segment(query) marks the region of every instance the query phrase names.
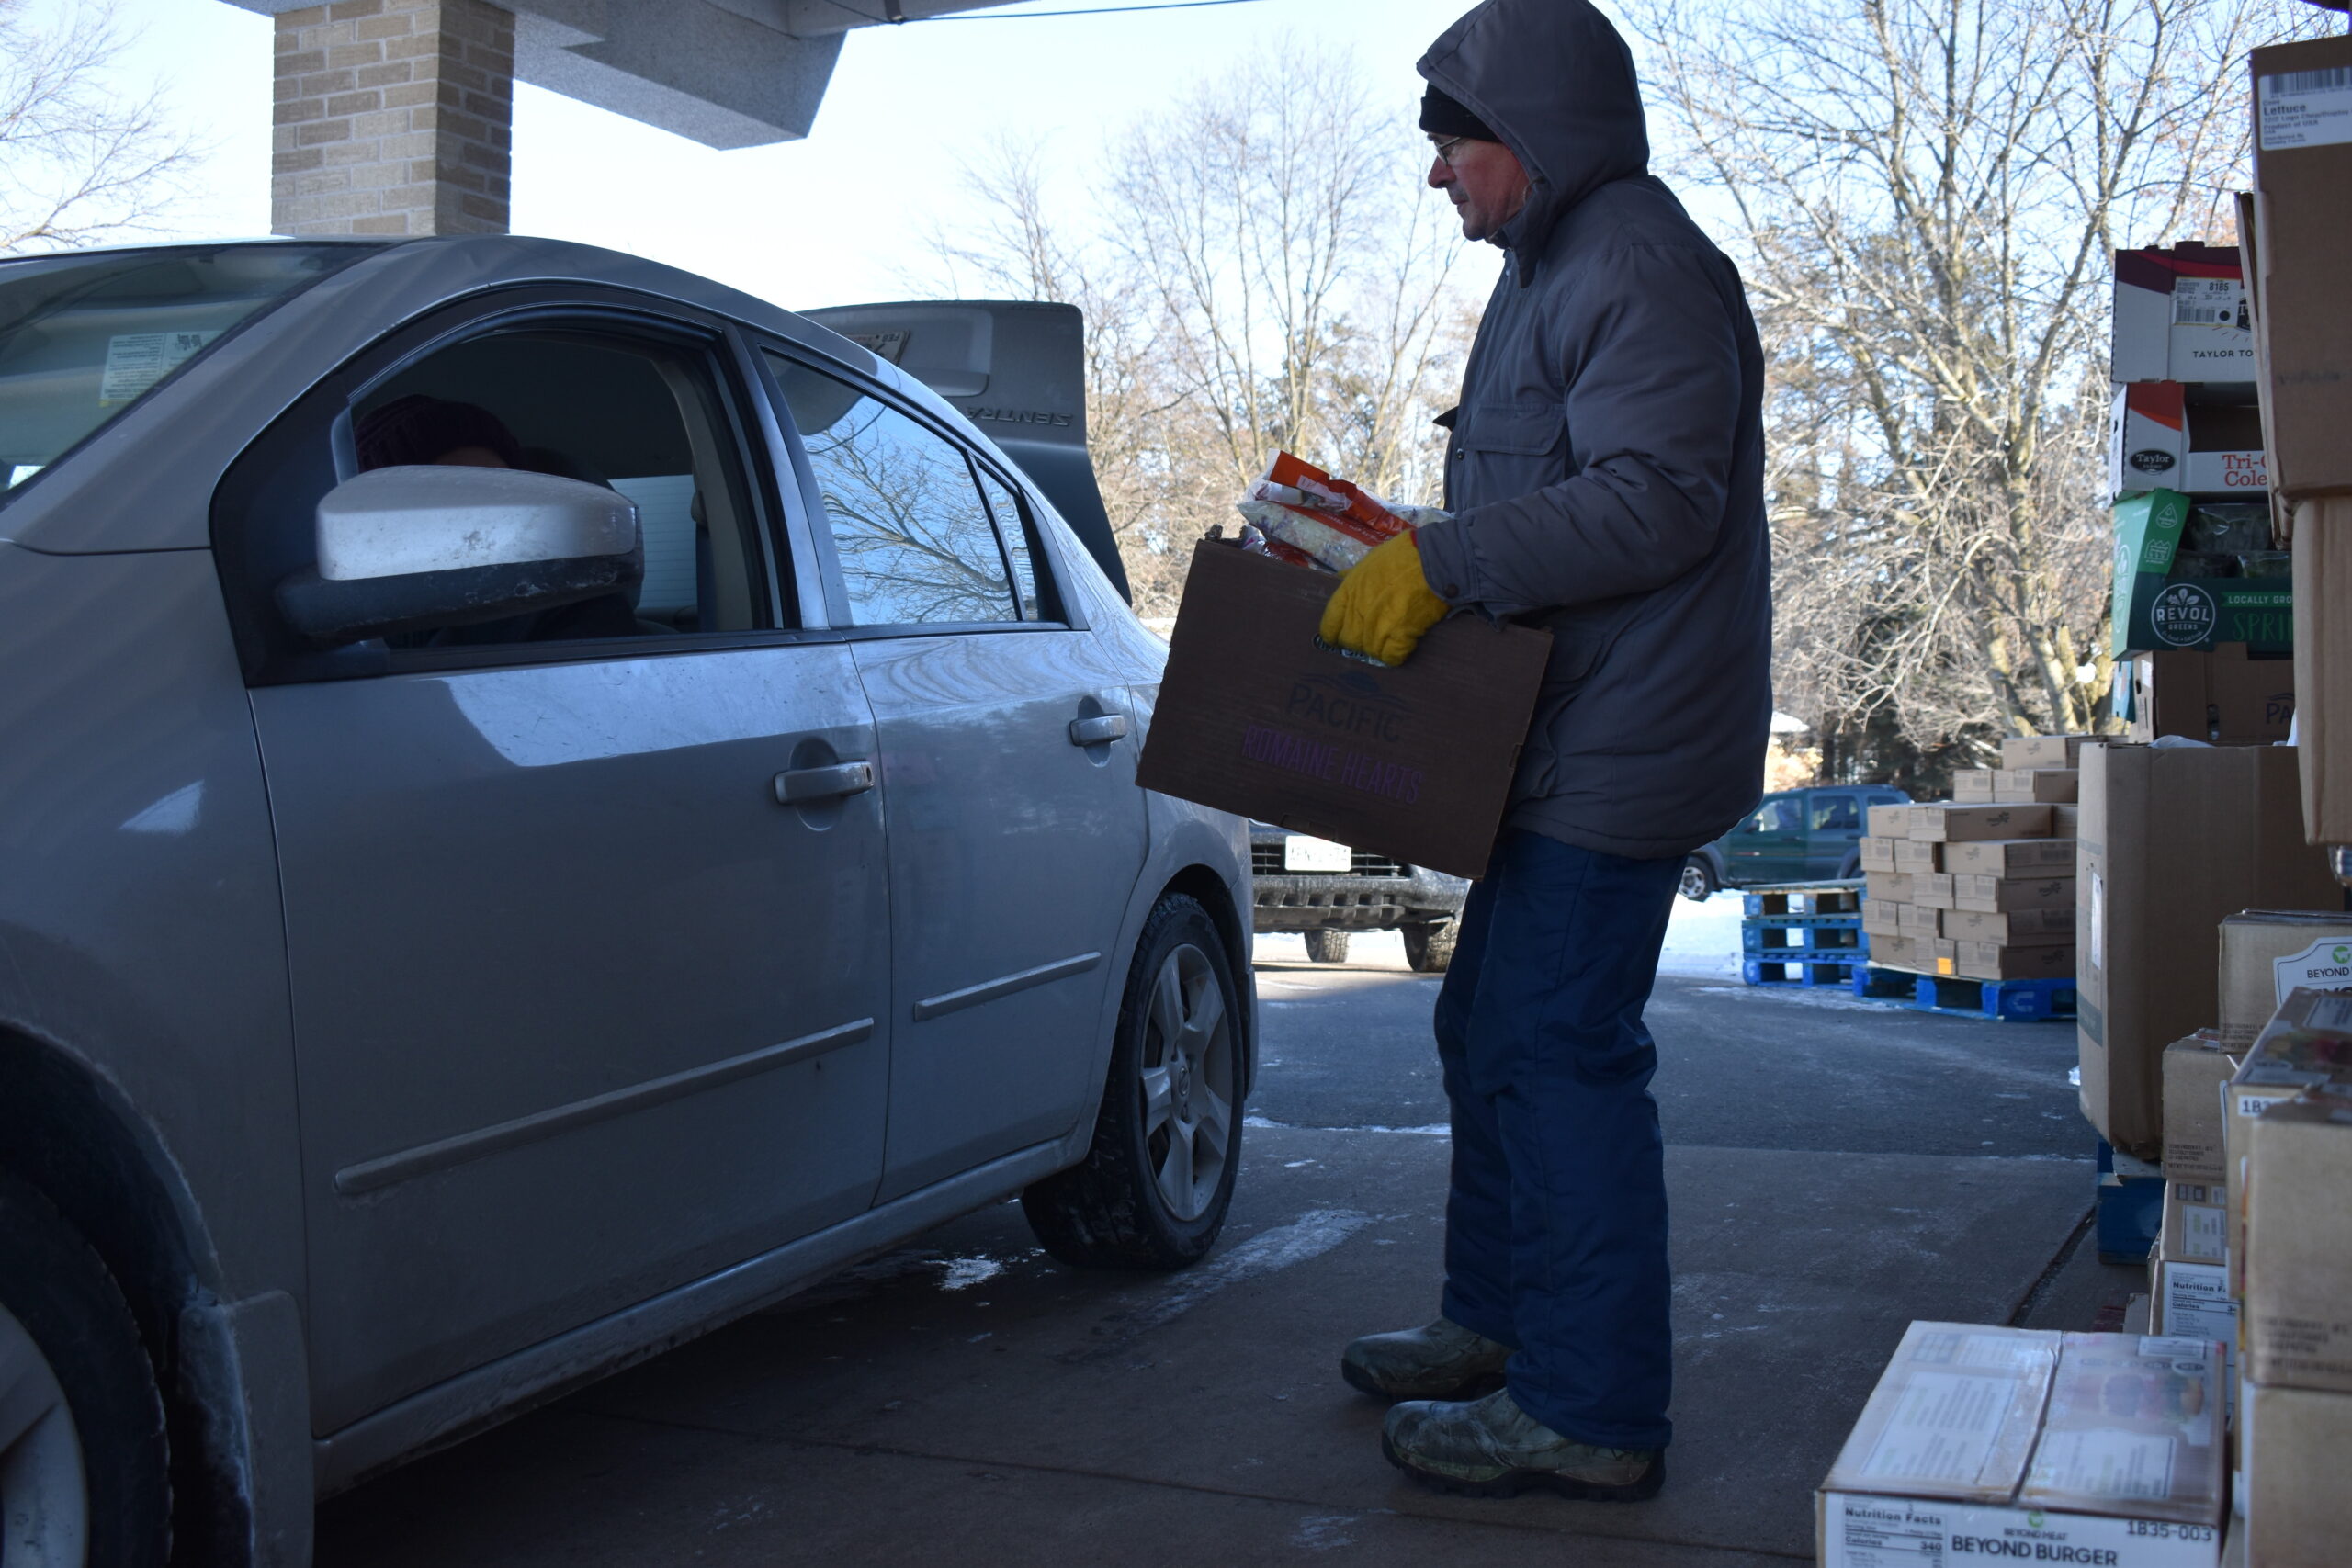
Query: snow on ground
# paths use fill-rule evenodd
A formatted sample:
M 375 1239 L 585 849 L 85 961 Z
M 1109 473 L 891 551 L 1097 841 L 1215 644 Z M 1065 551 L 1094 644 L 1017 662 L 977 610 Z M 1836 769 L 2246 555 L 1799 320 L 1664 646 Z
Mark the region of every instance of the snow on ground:
M 1660 975 L 1738 981 L 1741 969 L 1741 920 L 1744 910 L 1742 896 L 1735 891 L 1719 891 L 1703 903 L 1694 903 L 1677 896 L 1659 968 Z M 1400 934 L 1394 931 L 1351 933 L 1348 961 L 1351 965 L 1407 970 Z M 1257 963 L 1306 964 L 1303 937 L 1295 933 L 1261 933 L 1254 938 L 1254 957 Z

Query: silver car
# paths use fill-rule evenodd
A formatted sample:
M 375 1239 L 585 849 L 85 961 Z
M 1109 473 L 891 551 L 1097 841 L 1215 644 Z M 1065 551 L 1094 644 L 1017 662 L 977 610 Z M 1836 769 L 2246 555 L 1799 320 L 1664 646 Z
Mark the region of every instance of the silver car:
M 1018 1193 L 1046 1247 L 1069 1263 L 1164 1269 L 1206 1252 L 1230 1201 L 1254 1041 L 1245 825 L 1134 785 L 1164 651 L 1123 603 L 1083 449 L 1076 312 L 1055 306 L 866 307 L 827 328 L 684 272 L 569 243 L 489 238 L 143 248 L 0 263 L 0 1516 L 6 1563 L 304 1562 L 314 1499 L 751 1310 L 958 1213 Z

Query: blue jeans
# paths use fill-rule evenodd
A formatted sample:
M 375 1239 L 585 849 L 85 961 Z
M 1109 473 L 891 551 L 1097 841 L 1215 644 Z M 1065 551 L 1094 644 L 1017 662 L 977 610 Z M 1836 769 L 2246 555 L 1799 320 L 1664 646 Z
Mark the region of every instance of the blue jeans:
M 1652 988 L 1682 860 L 1634 860 L 1586 850 L 1522 830 L 1504 832 L 1485 878 L 1471 890 L 1434 1022 L 1452 1114 L 1452 1177 L 1447 1215 L 1443 1312 L 1450 1320 L 1515 1348 L 1505 1373 L 1513 1400 L 1531 1416 L 1574 1441 L 1619 1449 L 1661 1449 L 1670 1440 L 1671 1330 L 1667 1205 L 1658 1111 L 1648 1089 L 1657 1055 L 1641 1016 Z

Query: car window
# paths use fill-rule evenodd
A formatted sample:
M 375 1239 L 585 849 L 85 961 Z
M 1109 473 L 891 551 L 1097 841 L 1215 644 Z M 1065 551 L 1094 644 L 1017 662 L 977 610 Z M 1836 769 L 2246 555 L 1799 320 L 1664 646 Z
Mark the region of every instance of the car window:
M 773 354 L 769 360 L 812 468 L 855 625 L 868 626 L 1009 622 L 1023 618 L 1006 557 L 969 461 L 956 444 L 855 386 Z
M 1859 831 L 1861 825 L 1860 807 L 1855 796 L 1840 794 L 1815 796 L 1811 806 L 1811 827 L 1813 831 Z
M 353 410 L 353 444 L 361 471 L 391 466 L 469 464 L 526 469 L 605 486 L 637 504 L 644 558 L 643 578 L 634 590 L 581 604 L 473 626 L 411 634 L 400 640 L 434 646 L 745 631 L 775 625 L 766 561 L 722 404 L 703 355 L 667 344 L 602 333 L 558 330 L 499 332 L 436 352 L 377 388 Z
M 1748 825 L 1750 832 L 1794 832 L 1802 830 L 1802 816 L 1797 799 L 1792 797 L 1778 797 L 1765 801 Z
M 1032 546 L 1032 526 L 1025 509 L 1015 492 L 983 468 L 978 473 L 982 492 L 996 523 L 1009 559 L 1023 620 L 1047 619 L 1047 613 L 1042 602 L 1037 570 Z

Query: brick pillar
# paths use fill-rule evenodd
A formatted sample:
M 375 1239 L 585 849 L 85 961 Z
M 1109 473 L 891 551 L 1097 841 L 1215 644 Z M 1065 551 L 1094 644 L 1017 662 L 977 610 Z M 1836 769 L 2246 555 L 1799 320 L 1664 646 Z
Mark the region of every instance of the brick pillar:
M 277 16 L 272 229 L 285 235 L 441 235 L 508 231 L 514 23 L 511 13 L 479 0 L 337 0 Z

